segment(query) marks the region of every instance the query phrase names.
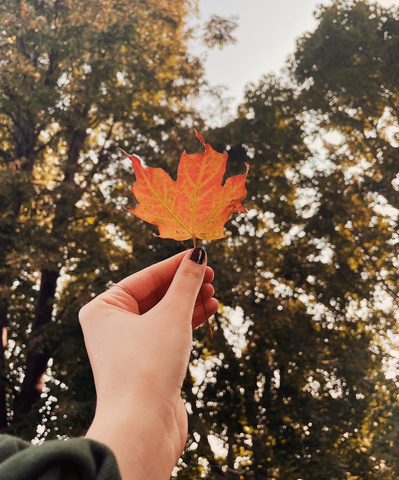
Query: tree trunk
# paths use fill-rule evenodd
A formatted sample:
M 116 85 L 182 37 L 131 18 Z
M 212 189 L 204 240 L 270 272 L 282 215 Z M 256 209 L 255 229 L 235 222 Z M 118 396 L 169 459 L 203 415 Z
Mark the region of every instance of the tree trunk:
M 38 386 L 39 381 L 46 369 L 50 354 L 47 341 L 43 334 L 43 327 L 51 321 L 57 280 L 59 276 L 59 271 L 43 270 L 42 272 L 41 283 L 37 305 L 35 318 L 32 325 L 32 340 L 27 352 L 25 376 L 20 394 L 16 397 L 14 405 L 14 411 L 13 424 L 19 424 L 22 420 L 24 415 L 34 408 L 40 398 L 41 390 Z
M 17 222 L 21 210 L 22 200 L 21 173 L 12 168 L 6 173 L 12 176 L 11 179 L 15 193 L 12 204 L 5 202 L 0 206 L 0 218 L 6 219 L 1 226 L 0 245 L 0 271 L 7 272 L 8 268 L 7 263 L 8 255 L 13 251 L 16 234 Z M 0 278 L 0 370 L 0 430 L 7 427 L 6 387 L 8 382 L 7 377 L 7 363 L 5 357 L 6 346 L 3 346 L 2 340 L 4 329 L 8 329 L 8 310 L 10 289 L 13 280 L 5 273 Z
M 17 432 L 23 428 L 23 416 L 36 407 L 40 398 L 41 390 L 38 384 L 46 369 L 51 353 L 49 342 L 45 334 L 45 326 L 51 322 L 57 281 L 60 275 L 60 266 L 53 266 L 42 270 L 41 283 L 30 339 L 30 345 L 27 352 L 25 375 L 20 393 L 14 403 L 14 412 L 13 423 Z M 52 224 L 52 235 L 59 240 L 59 245 L 63 244 L 64 238 L 68 225 L 68 219 L 73 213 L 76 202 L 80 199 L 83 192 L 74 181 L 74 175 L 77 170 L 79 157 L 87 136 L 86 130 L 75 130 L 72 135 L 62 184 L 60 188 L 60 197 L 56 203 L 55 214 Z
M 235 458 L 233 449 L 234 445 L 234 437 L 233 435 L 228 433 L 228 446 L 227 461 L 227 465 L 229 469 L 234 470 L 234 466 Z

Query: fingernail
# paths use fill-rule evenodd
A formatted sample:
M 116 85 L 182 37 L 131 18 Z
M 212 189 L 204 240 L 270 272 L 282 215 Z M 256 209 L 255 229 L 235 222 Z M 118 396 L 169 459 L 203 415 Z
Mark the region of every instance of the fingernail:
M 205 250 L 201 247 L 197 247 L 193 249 L 190 254 L 189 259 L 197 263 L 198 264 L 203 264 L 205 260 L 206 256 L 206 254 Z

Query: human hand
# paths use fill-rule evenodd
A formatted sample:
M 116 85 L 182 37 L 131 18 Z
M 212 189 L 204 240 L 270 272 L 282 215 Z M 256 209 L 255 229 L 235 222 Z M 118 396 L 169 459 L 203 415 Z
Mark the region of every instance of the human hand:
M 94 376 L 97 394 L 97 405 L 95 418 L 87 436 L 108 445 L 115 453 L 123 479 L 157 479 L 168 478 L 185 445 L 187 434 L 187 414 L 180 394 L 188 363 L 192 344 L 192 330 L 206 320 L 199 291 L 200 287 L 207 313 L 210 317 L 217 311 L 218 301 L 212 297 L 214 290 L 210 283 L 213 279 L 212 269 L 189 259 L 190 255 L 205 255 L 203 249 L 196 249 L 188 253 L 184 252 L 132 275 L 119 282 L 130 294 L 122 288 L 115 286 L 97 297 L 82 309 L 79 315 Z M 161 461 L 154 464 L 154 456 Z

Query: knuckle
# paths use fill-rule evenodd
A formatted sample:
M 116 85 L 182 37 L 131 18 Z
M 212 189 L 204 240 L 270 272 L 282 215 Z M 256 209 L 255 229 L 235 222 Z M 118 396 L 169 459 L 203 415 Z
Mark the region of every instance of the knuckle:
M 87 321 L 90 317 L 90 311 L 92 310 L 92 306 L 91 303 L 93 302 L 89 302 L 89 303 L 83 306 L 79 311 L 78 316 L 80 324 L 86 323 Z
M 189 279 L 192 279 L 196 281 L 202 281 L 205 272 L 199 269 L 192 269 L 187 266 L 186 266 L 180 270 L 179 273 L 182 277 Z

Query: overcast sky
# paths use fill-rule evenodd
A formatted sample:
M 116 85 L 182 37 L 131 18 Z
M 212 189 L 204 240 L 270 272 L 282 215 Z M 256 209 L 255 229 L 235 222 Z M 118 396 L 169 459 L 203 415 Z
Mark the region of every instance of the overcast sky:
M 261 76 L 272 71 L 278 73 L 283 66 L 288 55 L 295 50 L 295 39 L 306 31 L 312 31 L 316 25 L 313 13 L 319 3 L 314 0 L 199 0 L 201 23 L 205 23 L 213 13 L 222 16 L 238 15 L 239 26 L 235 32 L 237 43 L 221 49 L 208 50 L 205 62 L 206 76 L 211 86 L 222 85 L 228 87 L 225 96 L 233 97 L 230 112 L 234 113 L 237 105 L 243 101 L 245 85 L 251 82 L 257 83 Z M 383 0 L 378 2 L 384 6 L 399 5 L 399 0 Z M 193 53 L 204 54 L 206 49 L 193 44 Z M 323 4 L 331 4 L 326 0 Z

